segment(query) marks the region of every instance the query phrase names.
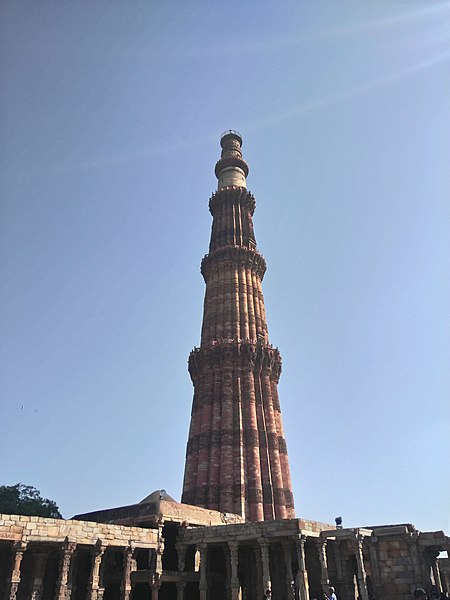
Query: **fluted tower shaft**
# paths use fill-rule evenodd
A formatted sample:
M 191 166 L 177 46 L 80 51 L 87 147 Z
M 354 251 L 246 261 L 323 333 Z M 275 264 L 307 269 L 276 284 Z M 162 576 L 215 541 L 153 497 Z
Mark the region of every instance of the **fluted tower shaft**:
M 203 320 L 200 347 L 193 350 L 189 358 L 189 371 L 195 388 L 187 449 L 182 501 L 188 503 L 224 512 L 237 513 L 252 521 L 294 517 L 294 508 L 290 472 L 278 397 L 277 386 L 281 370 L 281 358 L 278 350 L 270 345 L 261 283 L 266 269 L 265 259 L 257 250 L 252 219 L 256 200 L 246 188 L 248 169 L 241 152 L 242 139 L 238 133 L 229 131 L 221 137 L 222 155 L 215 168 L 219 188 L 210 199 L 209 206 L 213 219 L 209 253 L 203 258 L 201 269 L 206 285 Z

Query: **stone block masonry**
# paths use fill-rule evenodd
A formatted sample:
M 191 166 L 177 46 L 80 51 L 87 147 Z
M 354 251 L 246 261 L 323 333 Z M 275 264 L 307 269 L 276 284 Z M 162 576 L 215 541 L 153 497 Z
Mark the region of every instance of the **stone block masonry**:
M 246 188 L 248 169 L 241 152 L 242 138 L 235 132 L 227 132 L 221 138 L 222 154 L 215 168 L 219 188 L 208 203 L 213 219 L 209 252 L 202 261 L 201 269 L 206 285 L 203 320 L 200 347 L 194 349 L 189 358 L 189 370 L 194 387 L 194 395 L 186 457 L 182 502 L 240 515 L 250 522 L 294 517 L 294 505 L 286 441 L 284 435 L 277 389 L 281 368 L 281 358 L 278 350 L 269 343 L 262 283 L 267 264 L 257 249 L 252 219 L 255 208 L 255 198 Z

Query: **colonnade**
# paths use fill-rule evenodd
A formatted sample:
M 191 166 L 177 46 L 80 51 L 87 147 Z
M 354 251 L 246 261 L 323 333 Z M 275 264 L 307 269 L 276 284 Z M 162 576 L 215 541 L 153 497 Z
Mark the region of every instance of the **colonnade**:
M 371 529 L 361 528 L 338 529 L 317 531 L 301 530 L 293 532 L 288 521 L 279 521 L 276 526 L 271 522 L 229 526 L 226 537 L 221 527 L 202 530 L 186 530 L 180 534 L 177 545 L 179 561 L 179 575 L 182 579 L 185 568 L 184 556 L 187 548 L 196 548 L 200 558 L 198 578 L 200 600 L 210 600 L 215 596 L 211 589 L 219 579 L 224 590 L 217 597 L 231 600 L 261 598 L 266 589 L 272 589 L 274 599 L 307 600 L 320 597 L 332 586 L 336 588 L 338 597 L 353 600 L 357 597 L 361 600 L 408 598 L 415 587 L 423 587 L 429 591 L 433 585 L 439 591 L 446 591 L 447 572 L 441 573 L 439 552 L 449 541 L 441 532 L 423 534 L 408 526 L 389 526 Z M 218 578 L 216 558 L 209 560 L 214 553 L 223 555 L 222 568 Z M 180 586 L 178 600 L 190 600 L 190 594 L 184 595 Z
M 53 600 L 70 600 L 76 582 L 77 568 L 77 550 L 90 554 L 89 571 L 85 573 L 86 587 L 79 596 L 85 600 L 103 600 L 106 588 L 103 576 L 105 564 L 105 558 L 115 553 L 117 560 L 120 555 L 119 565 L 120 587 L 120 600 L 130 600 L 132 587 L 131 582 L 131 573 L 137 569 L 136 555 L 138 551 L 143 550 L 132 543 L 123 547 L 103 545 L 100 539 L 93 547 L 79 544 L 67 538 L 62 544 L 16 542 L 12 544 L 2 544 L 3 556 L 7 556 L 9 548 L 10 554 L 10 570 L 6 577 L 6 587 L 5 600 L 17 600 L 22 597 L 32 600 L 43 600 L 44 597 Z M 55 552 L 59 553 L 58 567 L 53 576 L 52 586 L 54 593 L 49 590 L 45 590 L 45 581 L 49 563 Z M 156 557 L 154 563 L 155 569 L 162 573 L 162 561 L 163 545 L 161 544 L 153 551 Z M 30 554 L 27 568 L 24 569 L 24 555 Z M 158 600 L 158 588 L 152 596 L 152 600 Z M 26 592 L 21 592 L 21 582 Z M 151 552 L 150 548 L 143 549 Z
M 226 542 L 212 541 L 208 543 L 203 542 L 195 545 L 200 557 L 199 576 L 199 584 L 200 600 L 211 600 L 208 560 L 208 553 L 219 548 L 224 552 L 226 561 L 226 597 L 232 600 L 238 600 L 241 596 L 243 584 L 241 579 L 242 569 L 240 562 L 240 549 L 251 549 L 256 560 L 255 569 L 258 580 L 250 582 L 252 591 L 247 591 L 247 597 L 262 597 L 263 592 L 274 587 L 271 569 L 283 573 L 283 580 L 278 576 L 274 593 L 275 597 L 290 600 L 310 600 L 310 583 L 312 582 L 315 594 L 326 592 L 331 584 L 336 586 L 336 577 L 343 586 L 343 569 L 339 554 L 335 554 L 336 542 L 332 541 L 333 549 L 327 553 L 327 539 L 300 534 L 277 539 L 261 537 L 251 540 L 241 540 L 231 539 Z M 361 535 L 361 539 L 355 538 L 354 549 L 356 559 L 359 596 L 362 600 L 369 600 L 362 549 L 363 540 Z M 188 545 L 181 543 L 177 543 L 180 577 L 185 567 L 185 555 Z M 184 600 L 184 587 L 177 585 L 178 594 L 177 600 Z M 316 562 L 319 568 L 310 573 L 308 571 L 307 562 L 312 563 Z M 333 581 L 330 580 L 329 555 L 332 556 Z M 274 554 L 279 562 L 274 563 Z M 308 541 L 308 551 L 306 547 Z
M 321 597 L 332 584 L 341 599 L 352 600 L 358 597 L 362 600 L 407 598 L 413 588 L 420 585 L 428 590 L 432 584 L 440 592 L 447 587 L 447 571 L 441 573 L 437 540 L 415 532 L 392 536 L 384 541 L 371 530 L 355 529 L 315 532 L 290 529 L 293 521 L 280 521 L 276 526 L 274 522 L 187 529 L 181 528 L 175 540 L 164 540 L 161 527 L 155 539 L 144 548 L 133 542 L 103 541 L 99 539 L 95 544 L 77 543 L 76 538 L 67 538 L 62 542 L 17 541 L 0 543 L 0 600 L 176 600 L 241 600 L 260 600 L 265 590 L 271 589 L 276 600 L 308 600 Z M 392 588 L 400 563 L 410 575 L 410 582 L 397 582 L 400 592 L 389 592 L 385 586 L 387 581 Z M 163 560 L 166 544 L 168 553 Z

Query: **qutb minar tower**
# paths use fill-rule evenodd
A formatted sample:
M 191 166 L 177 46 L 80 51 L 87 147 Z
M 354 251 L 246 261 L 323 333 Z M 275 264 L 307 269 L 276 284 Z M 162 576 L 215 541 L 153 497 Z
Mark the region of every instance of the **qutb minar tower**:
M 221 138 L 222 154 L 215 168 L 219 188 L 211 197 L 209 205 L 213 220 L 209 252 L 203 259 L 201 269 L 206 285 L 200 348 L 193 349 L 189 358 L 189 370 L 194 386 L 194 392 L 183 487 L 182 502 L 220 511 L 239 514 L 251 521 L 294 517 L 294 505 L 286 443 L 284 436 L 277 387 L 281 370 L 281 358 L 278 350 L 270 345 L 261 283 L 266 269 L 265 259 L 257 250 L 252 220 L 255 207 L 255 197 L 245 188 L 249 167 L 242 157 L 242 138 L 237 132 L 227 131 Z

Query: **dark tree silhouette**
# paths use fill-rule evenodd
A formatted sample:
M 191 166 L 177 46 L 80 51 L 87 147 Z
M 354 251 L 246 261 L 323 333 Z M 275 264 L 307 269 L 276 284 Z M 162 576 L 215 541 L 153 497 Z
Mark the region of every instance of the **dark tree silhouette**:
M 12 486 L 0 486 L 0 513 L 58 518 L 63 518 L 55 502 L 51 500 L 42 498 L 39 491 L 35 488 L 21 483 L 18 483 Z

